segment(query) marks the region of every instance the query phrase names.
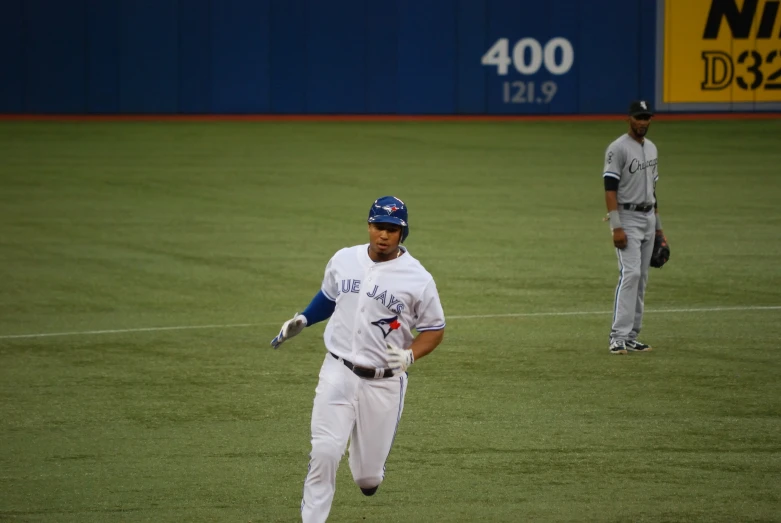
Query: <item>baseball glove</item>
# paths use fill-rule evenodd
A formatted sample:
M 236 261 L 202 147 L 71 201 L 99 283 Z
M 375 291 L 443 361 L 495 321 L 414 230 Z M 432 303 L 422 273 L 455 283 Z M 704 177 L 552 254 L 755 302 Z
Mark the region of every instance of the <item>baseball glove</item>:
M 655 236 L 655 238 L 652 255 L 650 263 L 651 267 L 660 268 L 670 259 L 670 248 L 664 235 L 660 234 Z

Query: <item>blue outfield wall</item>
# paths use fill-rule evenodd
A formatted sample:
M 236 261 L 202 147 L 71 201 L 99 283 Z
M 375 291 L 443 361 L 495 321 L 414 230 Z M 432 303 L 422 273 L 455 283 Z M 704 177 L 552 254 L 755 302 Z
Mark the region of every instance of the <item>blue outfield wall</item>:
M 137 113 L 424 114 L 592 114 L 624 112 L 631 98 L 655 99 L 656 2 L 652 0 L 77 0 L 0 0 L 0 113 Z

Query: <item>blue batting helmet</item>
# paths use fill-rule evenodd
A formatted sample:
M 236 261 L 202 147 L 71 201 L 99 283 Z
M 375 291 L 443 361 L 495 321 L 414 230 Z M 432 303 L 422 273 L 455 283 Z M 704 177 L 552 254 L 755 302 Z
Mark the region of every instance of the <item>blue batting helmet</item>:
M 370 209 L 368 219 L 368 223 L 392 223 L 402 226 L 401 242 L 404 242 L 409 233 L 408 215 L 408 211 L 404 202 L 397 198 L 392 196 L 385 196 L 376 200 Z

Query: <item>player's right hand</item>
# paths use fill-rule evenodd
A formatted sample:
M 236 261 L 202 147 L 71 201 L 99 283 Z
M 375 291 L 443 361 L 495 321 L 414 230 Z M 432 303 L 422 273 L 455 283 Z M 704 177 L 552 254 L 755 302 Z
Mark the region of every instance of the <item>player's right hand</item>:
M 627 238 L 625 232 L 623 228 L 617 228 L 612 230 L 613 242 L 615 247 L 619 249 L 624 249 L 627 245 Z
M 282 343 L 297 335 L 306 327 L 307 323 L 306 317 L 296 312 L 292 318 L 283 324 L 279 333 L 271 342 L 271 346 L 275 349 L 278 349 Z

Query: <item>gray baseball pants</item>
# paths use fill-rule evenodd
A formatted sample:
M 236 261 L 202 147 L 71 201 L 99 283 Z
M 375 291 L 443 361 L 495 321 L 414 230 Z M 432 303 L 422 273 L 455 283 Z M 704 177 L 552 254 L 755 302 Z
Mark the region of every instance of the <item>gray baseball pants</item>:
M 620 209 L 619 214 L 622 226 L 627 236 L 627 246 L 623 249 L 616 249 L 618 260 L 619 278 L 615 293 L 612 330 L 610 336 L 610 341 L 624 341 L 636 339 L 641 329 L 644 309 L 644 300 L 655 236 L 655 217 L 653 209 L 646 213 Z

